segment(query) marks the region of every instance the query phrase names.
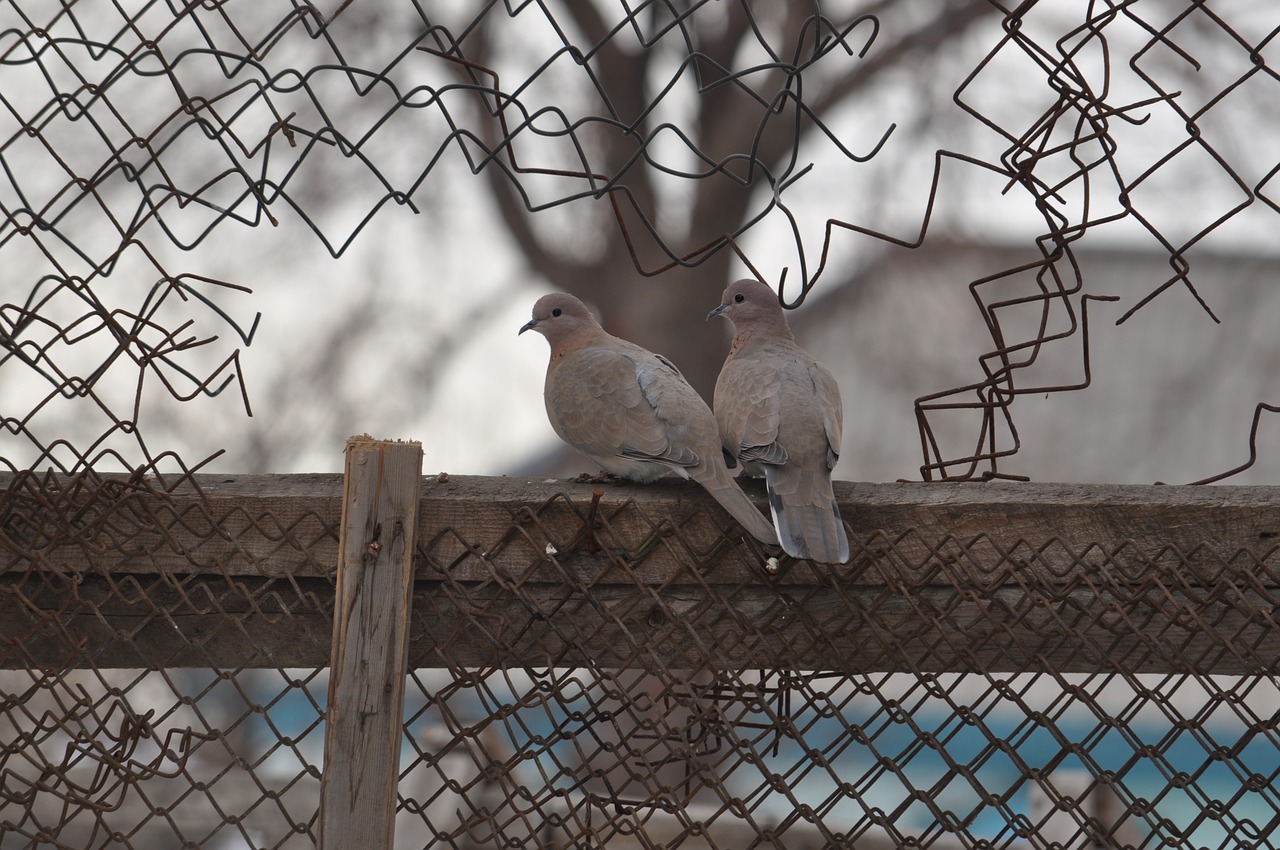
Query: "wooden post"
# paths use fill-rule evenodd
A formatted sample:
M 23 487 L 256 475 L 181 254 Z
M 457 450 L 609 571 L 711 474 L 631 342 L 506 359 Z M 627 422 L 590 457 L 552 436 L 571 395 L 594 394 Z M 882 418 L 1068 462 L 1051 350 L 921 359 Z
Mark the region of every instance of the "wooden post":
M 397 784 L 402 734 L 403 702 L 414 551 L 422 462 L 422 448 L 417 442 L 377 441 L 367 437 L 353 437 L 347 441 L 340 542 L 339 546 L 321 804 L 320 849 L 391 847 L 393 842 Z

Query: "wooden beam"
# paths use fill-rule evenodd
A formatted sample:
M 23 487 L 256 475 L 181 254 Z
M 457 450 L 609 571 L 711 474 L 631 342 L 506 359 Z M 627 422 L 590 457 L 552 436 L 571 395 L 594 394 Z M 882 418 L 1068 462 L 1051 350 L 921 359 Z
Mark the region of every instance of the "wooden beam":
M 878 670 L 1004 670 L 1276 672 L 1280 665 L 1280 633 L 1273 616 L 1280 593 L 1280 488 L 1088 486 L 1044 484 L 836 484 L 855 553 L 850 565 L 828 566 L 782 559 L 777 574 L 765 572 L 763 552 L 695 485 L 674 481 L 642 486 L 451 476 L 421 480 L 410 653 L 411 665 L 469 667 L 599 664 L 614 666 Z M 326 664 L 342 496 L 338 476 L 205 476 L 166 495 L 107 481 L 52 492 L 11 478 L 0 497 L 0 528 L 21 532 L 7 539 L 0 574 L 0 666 L 222 666 L 314 666 Z M 116 507 L 94 513 L 94 488 Z M 593 516 L 595 553 L 588 551 L 587 522 Z M 754 481 L 746 487 L 761 507 L 764 495 Z
M 861 567 L 849 580 L 879 584 L 890 578 L 913 581 L 944 567 L 990 579 L 984 558 L 1000 570 L 1030 571 L 1050 582 L 1071 582 L 1073 573 L 1106 560 L 1146 571 L 1148 561 L 1173 558 L 1208 564 L 1235 558 L 1268 557 L 1280 544 L 1280 487 L 1250 486 L 1197 487 L 1010 483 L 835 483 L 836 491 Z M 0 474 L 0 529 L 7 545 L 0 549 L 0 571 L 25 571 L 36 557 L 49 568 L 72 572 L 208 574 L 283 577 L 331 577 L 335 566 L 343 483 L 340 475 L 199 475 L 168 493 L 117 475 L 50 490 L 41 477 Z M 582 530 L 595 485 L 571 481 L 432 475 L 421 483 L 419 545 L 431 547 L 440 558 L 486 552 L 502 564 L 518 563 L 512 550 L 520 531 L 569 546 Z M 665 480 L 651 485 L 604 485 L 597 518 L 614 542 L 633 547 L 663 539 L 695 552 L 724 546 L 731 523 L 702 490 L 688 481 Z M 670 547 L 655 546 L 648 556 L 648 568 L 664 575 L 682 569 Z M 731 543 L 743 560 L 722 566 L 741 578 L 758 574 L 757 550 Z M 762 510 L 765 502 L 759 481 L 743 484 Z M 1219 563 L 1201 577 L 1209 581 L 1224 568 Z
M 403 700 L 410 615 L 412 577 L 422 451 L 420 443 L 392 442 L 352 437 L 347 444 L 325 738 L 325 761 L 321 791 L 319 848 L 391 847 L 393 843 L 400 750 L 403 731 Z

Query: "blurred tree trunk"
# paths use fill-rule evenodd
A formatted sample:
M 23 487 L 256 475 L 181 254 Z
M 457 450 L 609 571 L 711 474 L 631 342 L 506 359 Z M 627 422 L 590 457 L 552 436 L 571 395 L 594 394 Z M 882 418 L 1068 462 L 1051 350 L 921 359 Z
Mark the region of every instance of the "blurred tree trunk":
M 569 3 L 556 7 L 555 15 L 575 26 L 590 49 L 588 65 L 620 127 L 589 127 L 579 138 L 596 144 L 586 152 L 592 171 L 619 188 L 612 198 L 574 201 L 570 213 L 579 232 L 605 243 L 584 257 L 548 237 L 507 172 L 491 163 L 484 169 L 506 225 L 527 259 L 532 271 L 597 307 L 608 331 L 670 357 L 708 400 L 727 347 L 729 328 L 725 323 L 706 324 L 705 318 L 729 280 L 735 257 L 728 240 L 760 210 L 759 193 L 791 168 L 801 138 L 816 130 L 813 121 L 796 117 L 797 71 L 829 51 L 840 53 L 841 73 L 819 77 L 803 91 L 804 104 L 819 117 L 834 110 L 890 68 L 898 68 L 921 51 L 932 51 L 996 9 L 984 0 L 964 0 L 929 7 L 926 16 L 892 32 L 881 29 L 872 51 L 864 58 L 848 56 L 814 20 L 816 4 L 714 4 L 715 26 L 706 25 L 712 12 L 700 9 L 685 20 L 691 66 L 683 72 L 699 75 L 695 114 L 682 128 L 705 161 L 696 162 L 697 170 L 720 169 L 691 182 L 694 188 L 688 211 L 689 233 L 672 235 L 660 232 L 661 206 L 654 170 L 643 158 L 656 122 L 649 110 L 657 93 L 649 88 L 656 51 L 631 45 L 594 3 Z M 488 67 L 502 58 L 486 22 L 459 44 L 469 61 Z M 766 63 L 741 58 L 766 42 L 779 61 Z M 870 36 L 869 23 L 850 31 L 849 47 L 857 52 Z M 649 9 L 651 32 L 673 22 L 656 18 L 666 7 L 656 4 Z M 883 14 L 893 4 L 877 3 L 862 9 L 863 14 Z M 857 19 L 854 14 L 833 24 L 842 28 Z M 495 149 L 501 140 L 494 127 L 489 139 Z M 672 265 L 666 250 L 684 262 Z M 656 237 L 645 227 L 646 221 L 661 233 Z M 732 84 L 723 82 L 729 74 L 740 74 Z M 669 266 L 657 275 L 641 274 Z

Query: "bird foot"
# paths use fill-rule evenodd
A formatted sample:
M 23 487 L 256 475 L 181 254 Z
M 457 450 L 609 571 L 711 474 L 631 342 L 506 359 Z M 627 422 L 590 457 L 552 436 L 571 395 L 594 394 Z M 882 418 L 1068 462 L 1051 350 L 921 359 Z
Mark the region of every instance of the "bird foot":
M 615 485 L 621 483 L 624 479 L 605 470 L 601 470 L 594 475 L 585 472 L 578 475 L 574 480 L 577 483 L 592 483 L 599 484 L 603 483 Z

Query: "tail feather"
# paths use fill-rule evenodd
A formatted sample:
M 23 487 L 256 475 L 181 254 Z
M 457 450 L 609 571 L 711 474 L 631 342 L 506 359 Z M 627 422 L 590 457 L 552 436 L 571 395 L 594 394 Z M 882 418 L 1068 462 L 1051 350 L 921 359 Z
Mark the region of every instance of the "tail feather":
M 768 520 L 755 506 L 741 489 L 725 467 L 714 467 L 710 469 L 700 468 L 690 470 L 691 476 L 741 525 L 757 540 L 770 545 L 778 545 L 778 538 Z
M 829 474 L 808 471 L 791 466 L 767 466 L 765 471 L 771 511 L 781 546 L 789 556 L 827 563 L 846 563 L 850 556 L 849 544 L 831 486 Z

